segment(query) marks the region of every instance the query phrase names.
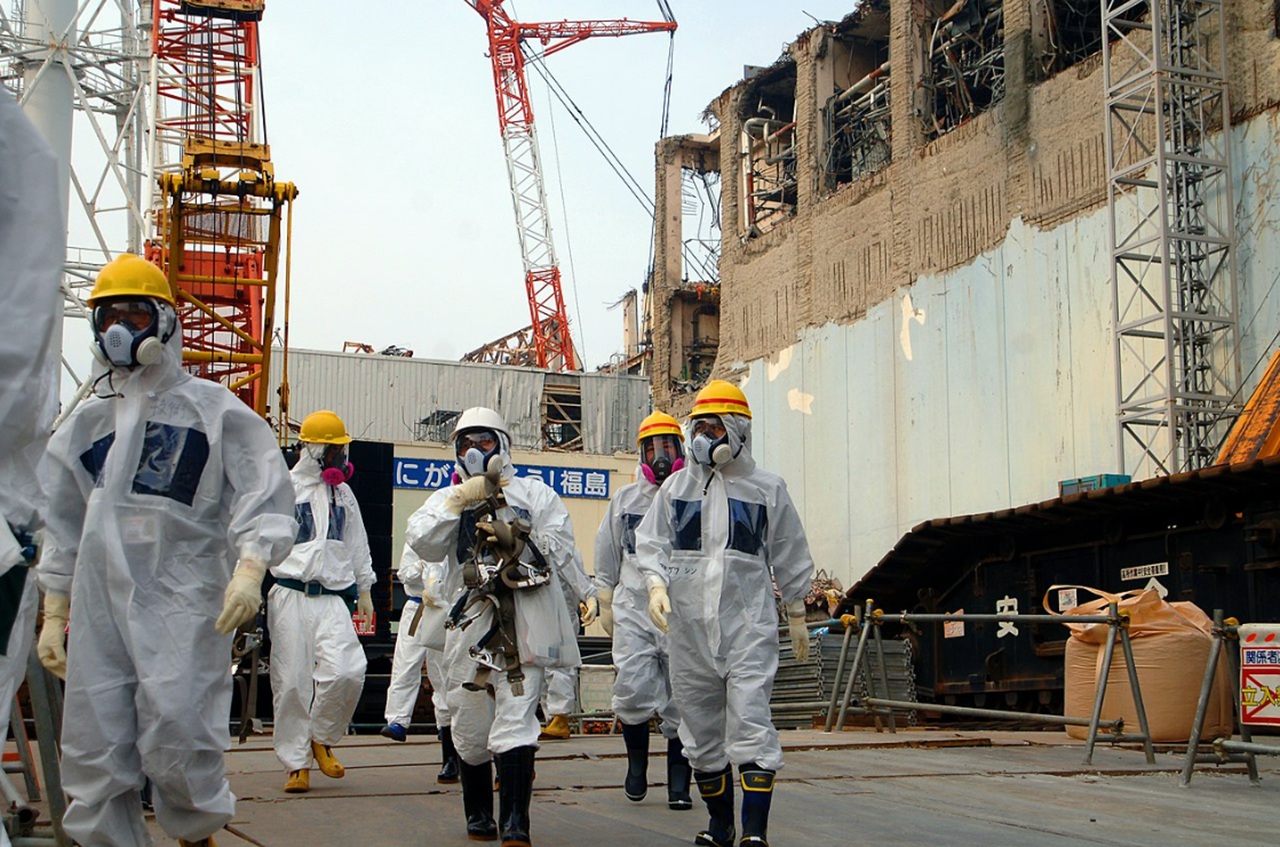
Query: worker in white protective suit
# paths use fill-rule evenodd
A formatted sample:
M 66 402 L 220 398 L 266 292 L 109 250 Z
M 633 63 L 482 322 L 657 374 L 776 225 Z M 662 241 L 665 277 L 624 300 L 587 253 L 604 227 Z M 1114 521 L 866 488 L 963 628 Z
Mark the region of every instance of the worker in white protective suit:
M 567 739 L 572 735 L 568 716 L 577 710 L 578 665 L 570 667 L 548 669 L 545 675 L 541 702 L 544 714 L 548 716 L 548 722 L 540 734 L 540 740 Z M 571 616 L 578 616 L 584 628 L 596 620 L 598 610 L 595 585 L 586 574 L 579 551 L 574 549 L 574 567 L 564 569 L 561 581 L 565 602 Z
M 456 589 L 462 587 L 477 535 L 496 537 L 498 523 L 524 518 L 532 528 L 525 556 L 534 548 L 551 569 L 547 583 L 513 591 L 521 679 L 499 670 L 485 676 L 471 651 L 496 622 L 491 603 L 476 604 L 479 615 L 464 628 L 456 627 L 447 634 L 448 700 L 454 740 L 461 762 L 464 808 L 468 838 L 491 841 L 499 834 L 493 818 L 491 760 L 496 757 L 500 786 L 500 827 L 503 844 L 529 845 L 529 806 L 539 731 L 536 710 L 546 667 L 577 665 L 576 622 L 570 618 L 559 582 L 576 565 L 573 532 L 568 512 L 553 490 L 536 478 L 516 477 L 510 454 L 511 439 L 504 419 L 494 410 L 479 407 L 466 410 L 459 418 L 453 436 L 457 460 L 456 483 L 434 493 L 408 521 L 407 541 L 422 559 L 446 562 L 446 585 Z M 478 517 L 491 495 L 500 507 L 488 523 Z M 500 482 L 492 492 L 484 470 L 501 467 Z
M 54 433 L 42 472 L 50 502 L 45 543 L 37 574 L 46 599 L 37 652 L 46 667 L 66 677 L 62 738 L 62 785 L 71 800 L 62 823 L 75 842 L 94 847 L 136 847 L 150 843 L 139 793 L 149 777 L 157 823 L 183 845 L 213 845 L 212 835 L 232 819 L 235 800 L 225 776 L 223 752 L 229 745 L 231 632 L 257 616 L 266 569 L 285 557 L 296 534 L 287 467 L 268 424 L 222 385 L 190 376 L 181 367 L 181 338 L 169 281 L 153 263 L 125 253 L 101 268 L 89 300 L 100 365 L 92 393 Z M 73 617 L 64 649 L 69 606 Z
M 444 614 L 452 602 L 444 595 L 444 564 L 425 562 L 406 544 L 396 573 L 406 591 L 406 601 L 402 610 L 394 649 L 392 667 L 385 708 L 386 725 L 380 731 L 381 735 L 397 742 L 405 741 L 421 687 L 421 679 L 424 662 L 432 689 L 432 701 L 438 736 L 441 743 L 442 766 L 436 781 L 441 784 L 457 784 L 460 778 L 457 754 L 453 742 L 446 696 L 446 677 L 444 659 Z
M 298 533 L 290 555 L 270 571 L 276 580 L 268 593 L 268 621 L 271 639 L 270 676 L 273 695 L 275 754 L 288 774 L 284 791 L 302 794 L 310 789 L 310 769 L 313 758 L 325 776 L 342 779 L 346 771 L 331 750 L 347 732 L 364 685 L 366 658 L 354 627 L 352 612 L 365 624 L 373 622 L 372 587 L 375 580 L 367 534 L 357 500 L 347 483 L 354 470 L 347 460 L 347 446 L 351 440 L 340 417 L 325 409 L 308 415 L 301 425 L 299 458 L 291 473 Z
M 732 765 L 737 764 L 743 792 L 741 845 L 767 846 L 767 823 L 775 773 L 782 764 L 781 748 L 768 706 L 779 659 L 778 614 L 773 587 L 775 580 L 788 616 L 792 651 L 799 661 L 808 660 L 809 646 L 803 603 L 814 567 L 800 519 L 781 478 L 757 467 L 750 453 L 750 409 L 740 389 L 724 381 L 713 380 L 696 397 L 687 434 L 692 462 L 662 486 L 637 531 L 637 563 L 647 583 L 650 616 L 659 628 L 667 631 L 673 694 L 682 719 L 680 734 L 711 820 L 694 842 L 707 847 L 731 847 L 735 838 Z
M 667 741 L 667 769 L 668 807 L 674 810 L 692 809 L 690 790 L 691 770 L 678 734 L 681 718 L 671 695 L 666 634 L 657 628 L 648 613 L 648 592 L 636 562 L 636 528 L 648 511 L 660 487 L 684 465 L 683 433 L 674 417 L 657 410 L 641 421 L 636 440 L 640 458 L 637 481 L 616 492 L 595 537 L 595 575 L 602 626 L 612 638 L 612 658 L 616 670 L 612 706 L 621 727 L 627 754 L 627 770 L 623 786 L 626 799 L 639 803 L 648 794 L 649 720 L 656 714 L 660 719 L 660 731 Z
M 54 332 L 61 319 L 60 281 L 65 253 L 65 225 L 57 205 L 56 158 L 8 92 L 0 88 L 0 279 L 5 281 L 5 306 L 0 324 L 0 481 L 0 639 L 0 743 L 4 742 L 15 694 L 25 676 L 34 633 L 38 592 L 28 570 L 35 552 L 34 535 L 42 526 L 47 505 L 36 473 L 57 409 L 58 351 Z M 9 838 L 0 824 L 0 847 L 9 847 Z

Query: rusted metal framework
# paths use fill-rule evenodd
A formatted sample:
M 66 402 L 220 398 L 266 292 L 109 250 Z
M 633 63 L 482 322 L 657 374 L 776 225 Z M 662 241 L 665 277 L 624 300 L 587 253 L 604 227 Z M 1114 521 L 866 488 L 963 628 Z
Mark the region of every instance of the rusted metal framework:
M 543 58 L 591 37 L 605 36 L 614 37 L 675 30 L 676 22 L 669 16 L 662 22 L 640 22 L 623 19 L 524 23 L 514 20 L 502 6 L 503 0 L 465 0 L 486 21 L 500 127 L 503 140 L 525 274 L 525 287 L 530 309 L 532 337 L 536 366 L 558 370 L 577 370 L 579 366 L 572 341 L 562 291 L 560 271 L 553 244 L 532 109 L 525 71 L 524 42 L 533 41 L 541 43 Z
M 1229 144 L 1230 117 L 1225 33 L 1228 22 L 1220 0 L 1104 0 L 1103 74 L 1105 83 L 1109 229 L 1112 264 L 1114 354 L 1117 378 L 1117 447 L 1120 470 L 1138 479 L 1200 468 L 1212 463 L 1231 424 L 1240 380 L 1238 306 L 1234 249 L 1235 239 Z
M 928 34 L 927 47 L 928 62 L 921 82 L 922 114 L 926 140 L 948 133 L 1001 100 L 1005 91 L 1003 5 L 999 0 L 961 0 L 934 21 Z
M 506 365 L 517 367 L 538 367 L 537 353 L 534 341 L 534 328 L 530 325 L 486 344 L 469 352 L 462 357 L 460 361 L 469 362 Z
M 891 162 L 892 128 L 890 110 L 890 64 L 887 60 L 852 86 L 829 98 L 823 110 L 825 137 L 827 141 L 824 163 L 824 176 L 828 189 L 856 180 L 880 170 Z

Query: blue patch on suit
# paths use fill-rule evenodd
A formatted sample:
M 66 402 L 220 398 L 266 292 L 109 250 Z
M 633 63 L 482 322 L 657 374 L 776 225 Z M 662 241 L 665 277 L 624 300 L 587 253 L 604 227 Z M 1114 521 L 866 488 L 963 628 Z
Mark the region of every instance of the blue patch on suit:
M 93 479 L 95 488 L 100 488 L 103 484 L 102 472 L 110 449 L 114 441 L 116 433 L 112 432 L 94 442 L 89 448 L 80 455 L 79 459 L 82 465 L 88 472 Z
M 672 499 L 672 512 L 674 535 L 673 549 L 694 551 L 702 549 L 702 531 L 701 527 L 702 505 L 701 500 L 688 501 Z
M 728 548 L 752 555 L 762 556 L 768 529 L 768 513 L 765 504 L 747 502 L 728 498 L 730 524 L 729 529 Z
M 191 506 L 209 455 L 208 441 L 204 433 L 196 429 L 149 421 L 146 425 L 142 450 L 132 487 L 133 493 L 166 497 Z
M 345 528 L 347 512 L 344 506 L 335 503 L 331 503 L 330 514 L 330 520 L 327 535 L 327 539 L 342 541 L 345 536 Z
M 628 514 L 622 515 L 624 529 L 623 536 L 623 547 L 626 553 L 632 554 L 636 554 L 636 528 L 643 519 L 644 515 L 640 514 Z
M 314 540 L 316 534 L 314 517 L 311 505 L 309 501 L 295 503 L 295 519 L 299 527 L 299 531 L 295 540 L 296 545 Z

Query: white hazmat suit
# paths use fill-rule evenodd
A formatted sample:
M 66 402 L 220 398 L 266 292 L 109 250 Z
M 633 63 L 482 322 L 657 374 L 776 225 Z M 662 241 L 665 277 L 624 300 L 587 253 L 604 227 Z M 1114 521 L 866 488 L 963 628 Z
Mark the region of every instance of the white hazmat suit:
M 437 727 L 449 726 L 443 649 L 431 649 L 426 642 L 427 633 L 422 629 L 427 623 L 426 617 L 422 619 L 419 630 L 410 636 L 409 628 L 423 601 L 433 606 L 447 606 L 452 601 L 443 595 L 443 564 L 425 562 L 406 544 L 396 573 L 406 591 L 406 602 L 402 611 L 394 650 L 391 677 L 387 694 L 385 717 L 387 725 L 409 726 L 421 686 L 421 672 L 425 661 L 433 690 L 432 699 Z
M 406 601 L 402 609 L 395 644 L 384 713 L 386 724 L 409 728 L 421 685 L 422 670 L 427 654 L 427 646 L 420 639 L 410 635 L 409 628 L 423 601 L 425 563 L 406 544 L 396 574 L 406 593 Z
M 623 724 L 646 724 L 655 713 L 661 718 L 661 732 L 668 739 L 676 739 L 680 720 L 671 693 L 667 653 L 667 636 L 658 629 L 649 616 L 647 587 L 638 567 L 636 555 L 636 530 L 651 505 L 660 487 L 644 478 L 617 491 L 610 503 L 608 511 L 598 530 L 595 542 L 595 582 L 600 589 L 612 592 L 613 625 L 612 644 L 613 662 L 617 670 L 612 703 L 615 714 Z
M 447 695 L 455 745 L 463 762 L 479 765 L 490 760 L 491 755 L 524 746 L 536 747 L 540 730 L 536 713 L 545 667 L 524 662 L 523 694 L 513 696 L 505 674 L 492 673 L 489 680 L 496 690 L 496 701 L 486 693 L 465 690 L 462 683 L 471 681 L 477 667 L 467 651 L 491 626 L 493 613 L 491 607 L 465 630 L 451 630 L 446 638 Z M 576 641 L 562 635 L 569 619 L 560 582 L 577 564 L 572 527 L 568 512 L 553 490 L 535 478 L 516 477 L 509 456 L 504 456 L 505 497 L 507 505 L 497 516 L 504 521 L 524 516 L 533 526 L 532 539 L 554 570 L 552 582 L 538 588 L 516 592 L 517 616 L 524 615 L 527 628 L 545 634 L 567 667 L 578 664 Z M 435 492 L 408 521 L 407 542 L 421 558 L 446 563 L 446 585 L 456 590 L 462 586 L 462 564 L 469 556 L 475 521 L 471 511 L 456 515 L 445 506 L 453 486 Z M 534 604 L 525 601 L 538 592 L 554 592 L 554 604 Z M 551 609 L 559 609 L 553 614 L 543 614 Z
M 160 362 L 130 370 L 113 369 L 51 438 L 45 471 L 50 506 L 46 546 L 37 572 L 44 591 L 72 597 L 63 732 L 63 787 L 72 799 L 64 818 L 65 829 L 77 842 L 98 847 L 135 847 L 149 843 L 139 796 L 145 777 L 151 778 L 156 819 L 169 835 L 196 842 L 231 821 L 235 800 L 225 776 L 223 752 L 228 746 L 232 681 L 228 669 L 232 637 L 214 629 L 237 556 L 269 565 L 284 558 L 296 534 L 287 467 L 267 423 L 225 388 L 182 371 L 180 333 L 163 345 Z
M 271 638 L 270 672 L 275 720 L 273 742 L 278 759 L 288 772 L 310 768 L 313 757 L 311 744 L 336 745 L 345 735 L 363 688 L 367 660 L 353 625 L 352 612 L 342 591 L 354 602 L 356 595 L 369 592 L 375 581 L 367 535 L 357 500 L 346 482 L 333 486 L 322 480 L 320 459 L 325 445 L 304 443 L 291 476 L 295 493 L 295 517 L 300 528 L 290 556 L 270 571 L 277 580 L 268 593 L 268 620 Z
M 693 462 L 666 480 L 637 530 L 637 564 L 648 585 L 666 585 L 671 603 L 669 645 L 671 683 L 682 720 L 680 732 L 687 756 L 697 772 L 717 772 L 731 763 L 777 770 L 783 762 L 781 749 L 768 706 L 779 658 L 778 613 L 771 572 L 786 605 L 804 599 L 814 567 L 800 519 L 781 478 L 756 466 L 749 449 L 749 420 L 737 415 L 722 415 L 733 459 L 715 468 Z
M 56 411 L 57 352 L 54 331 L 60 318 L 59 281 L 65 256 L 65 225 L 57 206 L 56 162 L 53 154 L 7 91 L 0 89 L 0 280 L 4 280 L 5 309 L 0 335 L 0 487 L 0 643 L 0 742 L 4 739 L 15 694 L 25 674 L 33 638 L 37 590 L 12 529 L 32 533 L 41 527 L 46 506 L 37 472 Z M 8 837 L 0 825 L 0 847 L 9 847 Z

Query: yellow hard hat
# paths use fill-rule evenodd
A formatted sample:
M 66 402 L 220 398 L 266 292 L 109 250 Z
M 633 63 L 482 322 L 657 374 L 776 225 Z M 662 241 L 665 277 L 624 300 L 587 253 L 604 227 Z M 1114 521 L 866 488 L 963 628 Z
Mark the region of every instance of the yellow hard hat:
M 333 411 L 321 410 L 312 413 L 305 418 L 302 423 L 299 438 L 304 442 L 340 445 L 350 443 L 353 439 L 347 434 L 344 423 Z
M 638 447 L 644 438 L 660 435 L 673 435 L 684 441 L 684 435 L 677 421 L 673 416 L 661 411 L 654 411 L 641 422 L 637 435 L 636 443 Z
M 740 415 L 750 419 L 751 412 L 745 396 L 739 388 L 724 380 L 712 380 L 697 394 L 690 417 L 694 418 L 702 416 L 730 414 Z
M 176 307 L 176 303 L 168 280 L 163 271 L 153 263 L 137 255 L 123 253 L 101 268 L 87 303 L 91 309 L 95 306 L 97 300 L 110 297 L 131 296 L 154 297 Z

